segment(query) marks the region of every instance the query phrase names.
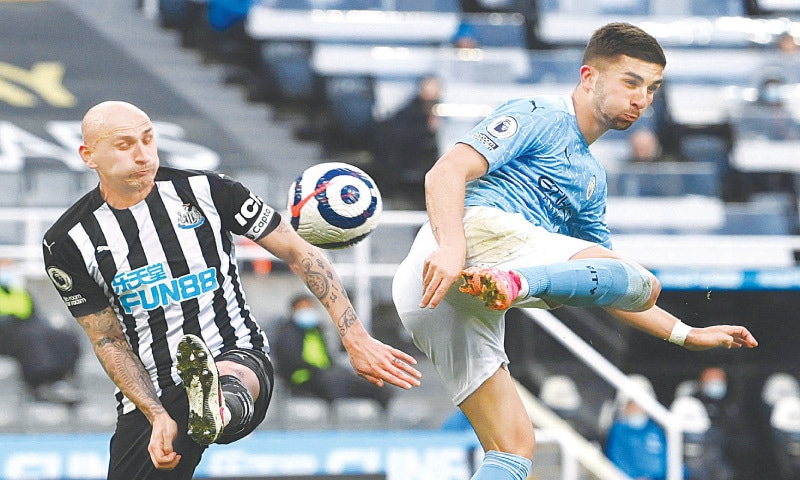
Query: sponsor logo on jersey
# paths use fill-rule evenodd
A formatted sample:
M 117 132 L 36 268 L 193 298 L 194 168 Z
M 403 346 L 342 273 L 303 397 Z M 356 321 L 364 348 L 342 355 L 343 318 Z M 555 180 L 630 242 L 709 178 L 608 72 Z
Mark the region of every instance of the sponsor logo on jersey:
M 573 207 L 567 194 L 555 181 L 549 177 L 543 175 L 539 178 L 538 183 L 539 188 L 545 193 L 546 193 L 551 203 L 545 205 L 551 206 L 556 210 L 552 213 L 558 213 L 566 222 L 572 215 Z
M 490 122 L 486 128 L 487 132 L 492 136 L 499 139 L 504 139 L 512 137 L 518 130 L 518 122 L 511 116 L 503 116 Z
M 589 181 L 586 194 L 586 198 L 587 200 L 591 198 L 596 188 L 596 183 L 597 181 L 596 176 L 593 175 Z
M 266 205 L 261 198 L 251 192 L 249 197 L 243 202 L 238 213 L 234 217 L 239 225 L 244 226 L 250 225 L 250 227 L 244 236 L 252 240 L 259 239 L 270 223 L 275 212 L 274 210 Z
M 494 150 L 498 148 L 498 144 L 492 140 L 489 136 L 480 132 L 476 132 L 472 134 L 472 138 L 478 141 L 485 146 L 488 150 Z
M 73 282 L 72 277 L 66 272 L 60 268 L 51 266 L 46 269 L 48 275 L 55 287 L 59 290 L 65 292 L 72 290 Z
M 193 229 L 198 227 L 205 222 L 205 218 L 196 206 L 188 204 L 184 204 L 181 211 L 177 212 L 178 220 L 177 218 L 178 227 L 182 229 Z
M 168 277 L 164 263 L 152 264 L 131 271 L 119 272 L 112 281 L 112 287 L 126 313 L 130 314 L 136 306 L 148 311 L 160 307 L 165 307 L 172 304 L 195 298 L 205 293 L 212 292 L 218 288 L 216 268 L 209 268 L 198 273 L 190 273 L 177 278 Z

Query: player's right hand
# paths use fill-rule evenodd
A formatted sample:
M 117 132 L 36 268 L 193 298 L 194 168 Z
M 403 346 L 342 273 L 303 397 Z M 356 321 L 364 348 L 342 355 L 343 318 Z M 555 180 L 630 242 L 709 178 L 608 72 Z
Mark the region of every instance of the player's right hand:
M 435 308 L 445 296 L 453 284 L 458 280 L 465 263 L 465 253 L 462 249 L 443 247 L 439 247 L 426 258 L 423 268 L 423 294 L 419 306 L 421 308 Z
M 161 470 L 172 470 L 177 466 L 180 460 L 181 456 L 173 450 L 173 442 L 177 435 L 178 431 L 177 423 L 165 412 L 156 416 L 152 422 L 152 429 L 150 441 L 148 447 L 148 451 L 155 468 Z

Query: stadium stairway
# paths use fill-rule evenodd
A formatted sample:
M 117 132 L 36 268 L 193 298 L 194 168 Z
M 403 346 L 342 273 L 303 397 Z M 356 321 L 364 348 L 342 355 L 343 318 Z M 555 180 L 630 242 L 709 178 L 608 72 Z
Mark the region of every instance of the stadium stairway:
M 291 126 L 273 120 L 269 107 L 247 101 L 245 92 L 239 87 L 224 84 L 222 65 L 204 64 L 200 54 L 182 47 L 177 33 L 159 27 L 157 19 L 150 19 L 137 9 L 134 0 L 57 0 L 73 11 L 147 70 L 157 77 L 204 115 L 216 123 L 241 146 L 243 152 L 263 161 L 264 171 L 226 171 L 224 158 L 220 169 L 238 178 L 246 179 L 248 185 L 275 208 L 284 208 L 288 186 L 304 168 L 319 162 L 320 152 L 318 145 L 297 143 L 292 137 Z

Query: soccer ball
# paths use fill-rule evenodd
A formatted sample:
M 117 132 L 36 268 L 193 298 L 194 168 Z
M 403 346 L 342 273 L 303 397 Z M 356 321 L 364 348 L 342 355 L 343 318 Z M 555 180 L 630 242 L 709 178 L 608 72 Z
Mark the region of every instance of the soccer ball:
M 315 165 L 305 170 L 290 186 L 288 194 L 288 208 L 291 214 L 291 224 L 301 237 L 313 245 L 327 249 L 342 249 L 358 243 L 377 227 L 382 210 L 382 197 L 374 180 L 362 170 L 349 164 L 338 162 L 329 162 Z

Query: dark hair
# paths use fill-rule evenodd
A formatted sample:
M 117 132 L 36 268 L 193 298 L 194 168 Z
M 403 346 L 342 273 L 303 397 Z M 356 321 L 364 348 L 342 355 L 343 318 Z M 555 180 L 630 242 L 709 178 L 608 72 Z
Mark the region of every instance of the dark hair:
M 595 31 L 588 43 L 583 55 L 583 64 L 588 65 L 598 59 L 614 59 L 619 56 L 623 55 L 662 66 L 666 66 L 666 56 L 655 38 L 640 28 L 627 23 L 617 22 L 608 24 Z

